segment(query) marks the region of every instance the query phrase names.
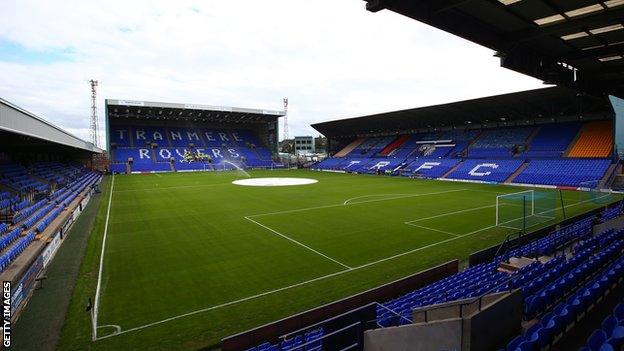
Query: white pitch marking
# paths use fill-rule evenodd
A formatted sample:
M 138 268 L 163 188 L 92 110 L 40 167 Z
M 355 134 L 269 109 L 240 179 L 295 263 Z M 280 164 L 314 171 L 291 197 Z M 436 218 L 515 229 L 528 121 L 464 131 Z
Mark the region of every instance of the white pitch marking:
M 405 224 L 416 227 L 428 230 L 442 233 L 454 236 L 461 236 L 458 234 L 442 230 L 432 228 L 424 226 L 417 225 L 410 222 L 405 222 Z
M 201 313 L 225 307 L 283 291 L 326 279 L 346 273 L 364 268 L 401 257 L 407 255 L 466 237 L 470 236 L 483 231 L 491 229 L 496 227 L 496 225 L 492 225 L 459 236 L 447 239 L 385 258 L 358 266 L 308 280 L 288 286 L 265 292 L 255 295 L 213 306 L 197 310 L 171 317 L 158 321 L 121 331 L 117 333 L 94 339 L 99 340 L 147 328 L 174 320 Z M 565 208 L 572 207 L 596 199 L 592 199 L 571 204 Z M 339 206 L 338 204 L 331 207 Z
M 195 188 L 210 187 L 219 186 L 232 185 L 231 181 L 226 183 L 203 184 L 189 185 L 185 185 L 166 187 L 157 187 L 134 189 L 129 189 L 117 190 L 116 193 L 125 192 L 131 192 L 150 191 L 167 190 L 176 189 Z M 352 178 L 346 178 L 324 177 L 314 178 L 317 180 L 330 180 L 335 181 L 348 180 L 352 180 Z
M 433 247 L 463 238 L 494 227 L 496 226 L 490 226 L 475 231 L 417 248 L 385 258 L 358 266 L 308 280 L 288 286 L 265 292 L 255 295 L 217 305 L 186 313 L 140 326 L 124 330 L 118 333 L 104 336 L 97 339 L 99 340 L 127 333 L 132 331 L 136 331 L 181 318 L 225 307 L 276 293 L 294 288 L 340 275 L 345 273 L 364 268 L 407 255 Z
M 163 190 L 180 189 L 188 188 L 209 187 L 228 185 L 231 185 L 231 181 L 227 183 L 204 184 L 194 185 L 175 186 L 169 187 L 154 187 L 150 188 L 132 189 L 127 189 L 119 190 L 115 191 L 118 193 L 125 192 L 151 191 Z
M 444 194 L 453 192 L 457 192 L 467 190 L 465 189 L 456 189 L 452 190 L 427 193 L 413 194 L 402 196 L 385 198 L 381 199 L 375 199 L 366 201 L 362 201 L 352 204 L 338 204 L 318 206 L 312 207 L 289 210 L 272 212 L 252 215 L 247 216 L 244 218 L 252 218 L 273 215 L 289 213 L 328 208 L 340 207 L 359 204 L 375 202 L 386 201 L 403 198 L 416 197 L 434 195 Z
M 311 251 L 321 256 L 350 270 L 353 268 L 349 266 L 320 252 L 296 240 L 273 229 L 254 220 L 248 217 L 243 217 L 246 219 L 265 229 L 270 231 L 277 235 Z
M 115 335 L 121 332 L 121 327 L 118 325 L 102 325 L 97 327 L 98 329 L 107 328 L 114 328 L 115 330 L 112 334 L 108 334 L 107 336 L 111 335 Z
M 368 195 L 360 196 L 348 199 L 344 201 L 343 205 L 347 205 L 353 200 L 364 198 L 373 197 L 392 196 L 410 196 L 414 194 L 375 194 L 373 195 Z M 356 202 L 355 204 L 359 203 L 360 202 Z
M 451 215 L 468 212 L 474 211 L 487 208 L 495 207 L 497 205 L 486 205 L 488 206 L 483 206 L 479 207 L 460 210 L 440 214 L 428 217 L 426 217 L 418 219 L 405 222 L 405 224 L 408 224 L 421 221 L 437 218 L 446 216 Z
M 97 323 L 99 304 L 99 300 L 101 288 L 102 275 L 103 269 L 103 264 L 105 248 L 107 234 L 110 215 L 111 206 L 112 202 L 112 197 L 114 186 L 115 176 L 113 173 L 112 177 L 111 186 L 109 197 L 108 206 L 105 224 L 99 265 L 98 280 L 96 289 L 95 304 L 94 302 L 92 329 L 93 327 L 93 334 L 92 339 L 95 340 L 97 339 Z

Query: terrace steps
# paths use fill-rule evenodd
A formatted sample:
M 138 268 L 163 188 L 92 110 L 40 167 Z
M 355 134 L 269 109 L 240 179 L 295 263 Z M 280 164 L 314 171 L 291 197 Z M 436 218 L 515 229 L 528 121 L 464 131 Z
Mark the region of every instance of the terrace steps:
M 459 167 L 463 164 L 464 161 L 461 161 L 459 162 L 445 173 L 445 174 L 440 178 L 445 179 L 451 174 Z
M 485 133 L 482 131 L 480 131 L 476 137 L 468 144 L 463 152 L 464 152 L 466 156 L 468 155 L 470 150 L 479 140 Z
M 569 157 L 569 155 L 571 151 L 581 136 L 582 128 L 580 128 L 576 135 L 572 140 L 566 149 L 563 153 L 563 157 Z
M 341 150 L 334 155 L 334 157 L 344 157 L 346 156 L 352 151 L 360 145 L 367 139 L 364 138 L 358 138 L 349 144 Z
M 509 273 L 513 273 L 537 261 L 538 260 L 530 258 L 524 257 L 511 257 L 508 262 L 501 262 L 498 268 L 498 271 Z
M 541 127 L 535 127 L 531 133 L 525 141 L 525 149 L 521 152 L 519 152 L 513 155 L 513 157 L 520 157 L 524 154 L 523 153 L 530 149 L 532 143 L 535 138 L 539 133 L 541 129 Z
M 618 167 L 619 166 L 615 163 L 611 164 L 600 181 L 598 185 L 598 189 L 604 189 L 606 185 L 609 180 Z
M 537 136 L 541 129 L 541 127 L 536 127 L 538 128 L 534 128 L 532 132 L 528 137 L 525 142 L 525 143 L 527 146 L 531 144 L 535 137 Z
M 509 184 L 513 182 L 513 180 L 527 168 L 529 164 L 528 162 L 525 162 L 504 182 L 505 184 Z
M 409 135 L 402 135 L 397 138 L 385 147 L 380 153 L 380 155 L 385 156 L 389 155 L 391 153 L 395 150 L 401 147 L 410 137 Z

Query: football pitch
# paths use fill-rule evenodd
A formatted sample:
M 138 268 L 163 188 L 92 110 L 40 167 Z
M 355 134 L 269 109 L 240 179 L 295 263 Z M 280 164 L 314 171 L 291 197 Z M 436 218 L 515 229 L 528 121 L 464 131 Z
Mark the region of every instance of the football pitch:
M 452 259 L 464 260 L 471 253 L 498 243 L 515 230 L 510 226 L 496 226 L 496 196 L 527 190 L 519 187 L 294 170 L 249 171 L 251 177 L 300 177 L 318 179 L 317 183 L 299 186 L 273 187 L 235 186 L 231 181 L 247 177 L 239 172 L 213 172 L 139 175 L 119 175 L 104 179 L 102 203 L 81 271 L 83 275 L 76 287 L 60 345 L 61 349 L 194 349 L 215 347 L 223 337 L 369 289 Z M 605 204 L 581 192 L 563 191 L 563 200 L 567 215 L 571 216 Z M 551 217 L 532 224 L 531 231 L 563 217 L 561 207 L 553 207 Z M 84 300 L 93 296 L 96 315 L 93 325 L 84 309 Z M 93 327 L 97 330 L 97 341 L 91 342 Z

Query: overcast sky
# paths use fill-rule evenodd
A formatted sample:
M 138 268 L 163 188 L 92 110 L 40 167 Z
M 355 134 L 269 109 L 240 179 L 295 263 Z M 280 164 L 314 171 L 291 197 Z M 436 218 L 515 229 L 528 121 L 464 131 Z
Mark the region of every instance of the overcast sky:
M 290 135 L 318 134 L 308 125 L 316 122 L 429 105 L 541 87 L 538 81 L 499 67 L 499 63 L 490 50 L 389 11 L 368 13 L 362 0 L 298 0 L 110 1 L 68 0 L 60 1 L 5 0 L 0 11 L 0 96 L 51 121 L 83 138 L 88 138 L 90 107 L 89 79 L 100 80 L 98 106 L 102 118 L 104 98 L 204 104 L 281 110 L 283 97 L 289 97 Z

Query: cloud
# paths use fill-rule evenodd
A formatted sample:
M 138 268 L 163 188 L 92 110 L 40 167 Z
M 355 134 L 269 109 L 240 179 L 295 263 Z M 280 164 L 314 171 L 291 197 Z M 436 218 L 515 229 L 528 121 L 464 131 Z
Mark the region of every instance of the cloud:
M 0 96 L 86 138 L 88 134 L 90 98 L 88 79 L 99 79 L 99 112 L 103 115 L 103 99 L 111 98 L 206 104 L 271 109 L 281 109 L 281 98 L 290 97 L 290 135 L 317 134 L 309 125 L 316 122 L 433 104 L 539 87 L 541 82 L 501 68 L 490 50 L 391 12 L 368 13 L 362 1 L 330 0 L 308 1 L 304 0 L 161 1 L 69 1 L 50 3 L 31 0 L 5 3 L 0 18 L 0 53 Z M 12 49 L 11 60 L 6 52 L 9 45 Z M 27 55 L 36 55 L 37 59 L 27 59 Z

